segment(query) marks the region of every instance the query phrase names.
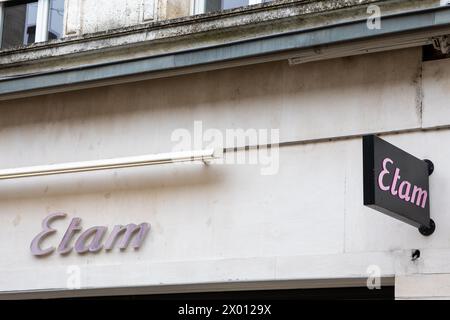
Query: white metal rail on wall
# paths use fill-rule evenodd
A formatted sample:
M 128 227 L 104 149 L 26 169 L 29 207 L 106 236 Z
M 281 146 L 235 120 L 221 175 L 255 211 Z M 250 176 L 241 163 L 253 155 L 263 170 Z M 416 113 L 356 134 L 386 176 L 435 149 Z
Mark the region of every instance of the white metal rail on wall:
M 124 168 L 174 163 L 200 161 L 204 163 L 222 157 L 221 150 L 207 149 L 209 150 L 187 151 L 148 155 L 120 158 L 75 162 L 38 166 L 7 169 L 0 170 L 0 180 L 39 176 L 82 172 L 103 170 Z

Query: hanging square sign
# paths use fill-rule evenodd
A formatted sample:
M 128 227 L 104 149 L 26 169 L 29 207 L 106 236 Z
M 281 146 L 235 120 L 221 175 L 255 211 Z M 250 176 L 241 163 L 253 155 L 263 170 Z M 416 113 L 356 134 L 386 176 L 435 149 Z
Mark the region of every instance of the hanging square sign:
M 364 205 L 374 209 L 411 225 L 425 230 L 434 229 L 434 224 L 430 218 L 430 205 L 429 176 L 431 172 L 432 165 L 431 161 L 419 159 L 374 135 L 363 136 L 363 165 L 364 187 Z

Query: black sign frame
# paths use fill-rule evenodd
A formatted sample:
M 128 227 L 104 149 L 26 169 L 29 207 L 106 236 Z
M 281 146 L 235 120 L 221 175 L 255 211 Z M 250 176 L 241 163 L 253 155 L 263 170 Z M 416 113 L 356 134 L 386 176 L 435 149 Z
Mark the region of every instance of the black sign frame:
M 435 223 L 430 217 L 430 201 L 429 176 L 434 170 L 434 164 L 429 160 L 421 160 L 380 138 L 375 135 L 365 135 L 363 139 L 363 181 L 364 205 L 418 228 L 421 233 L 426 236 L 431 235 L 435 229 Z

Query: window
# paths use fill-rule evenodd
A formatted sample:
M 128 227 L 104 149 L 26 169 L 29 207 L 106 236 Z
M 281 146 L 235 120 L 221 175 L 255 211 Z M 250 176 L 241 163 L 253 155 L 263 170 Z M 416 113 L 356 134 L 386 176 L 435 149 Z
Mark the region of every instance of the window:
M 194 13 L 197 14 L 203 13 L 223 10 L 235 8 L 254 4 L 270 2 L 274 0 L 194 0 Z
M 11 5 L 7 2 L 3 10 L 3 27 L 2 48 L 11 47 L 24 44 L 29 44 L 35 42 L 37 12 L 37 1 L 33 2 L 25 3 L 15 3 Z
M 48 29 L 48 40 L 61 38 L 63 29 L 64 9 L 64 0 L 50 0 L 49 24 Z
M 1 48 L 7 48 L 55 39 L 62 38 L 64 9 L 64 0 L 13 0 L 0 3 L 0 32 Z

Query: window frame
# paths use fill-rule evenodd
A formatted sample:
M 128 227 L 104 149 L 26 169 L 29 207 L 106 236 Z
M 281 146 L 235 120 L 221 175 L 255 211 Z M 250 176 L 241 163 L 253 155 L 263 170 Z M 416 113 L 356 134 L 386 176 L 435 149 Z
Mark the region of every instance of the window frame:
M 204 13 L 205 3 L 208 0 L 192 0 L 191 3 L 191 13 L 195 15 L 196 14 L 202 14 Z M 249 0 L 249 4 L 247 5 L 251 5 L 263 3 L 263 0 Z
M 4 10 L 4 1 L 1 1 L 0 4 L 0 51 L 1 49 L 2 42 L 3 36 L 3 26 Z
M 48 41 L 48 35 L 50 11 L 50 0 L 37 0 L 37 4 L 38 6 L 37 11 L 36 26 L 35 43 L 44 42 Z M 0 2 L 0 50 L 2 50 L 3 29 L 4 19 L 4 8 L 6 3 L 12 3 L 16 2 L 19 3 L 22 1 L 12 0 L 5 0 Z

